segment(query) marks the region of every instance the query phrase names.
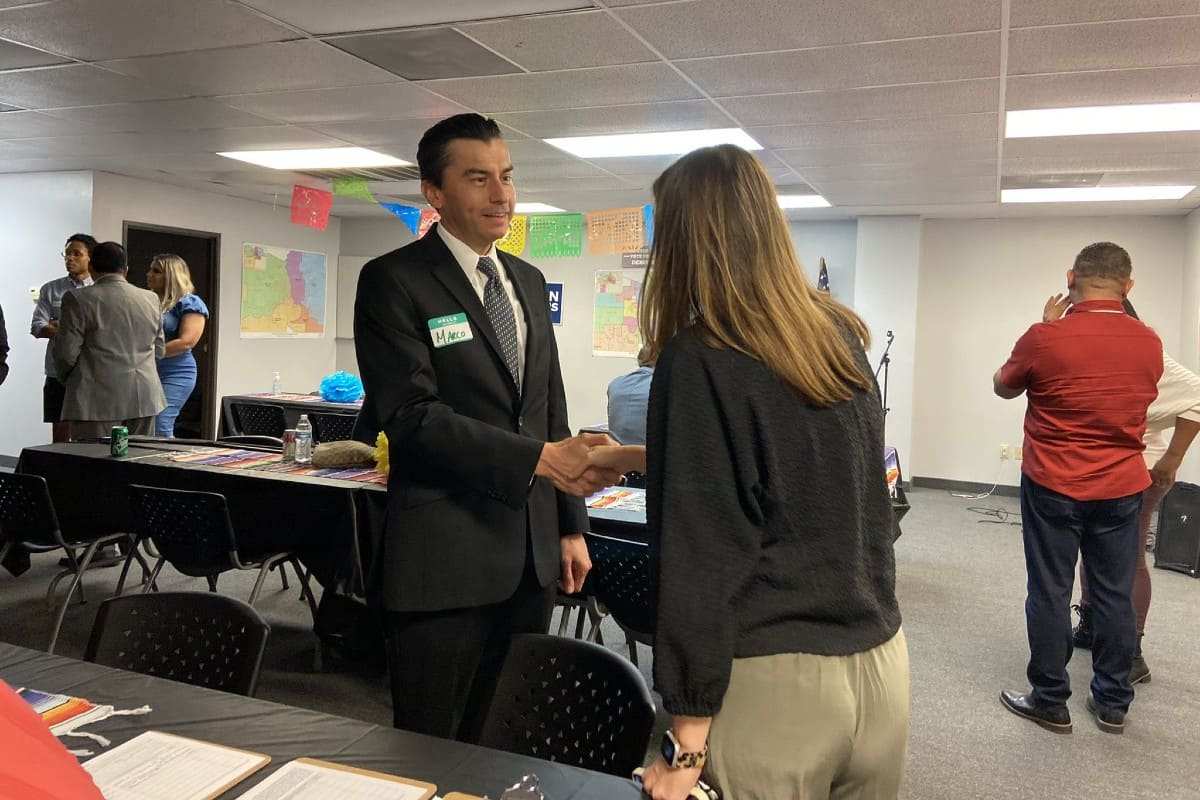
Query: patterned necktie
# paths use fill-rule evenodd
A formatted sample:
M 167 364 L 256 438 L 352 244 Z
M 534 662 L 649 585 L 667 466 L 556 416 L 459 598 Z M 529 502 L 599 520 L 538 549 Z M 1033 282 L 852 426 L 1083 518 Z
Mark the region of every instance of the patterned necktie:
M 517 329 L 512 305 L 500 279 L 496 265 L 490 257 L 483 256 L 479 259 L 477 267 L 487 278 L 484 293 L 484 304 L 486 312 L 500 343 L 504 360 L 519 390 L 521 383 L 519 372 Z

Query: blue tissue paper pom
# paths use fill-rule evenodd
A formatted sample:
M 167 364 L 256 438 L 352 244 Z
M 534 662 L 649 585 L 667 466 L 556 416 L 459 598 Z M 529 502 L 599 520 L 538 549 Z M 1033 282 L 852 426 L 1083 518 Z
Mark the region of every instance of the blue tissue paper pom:
M 339 371 L 323 377 L 319 387 L 320 396 L 327 402 L 346 403 L 352 403 L 358 401 L 364 394 L 362 380 L 351 372 Z

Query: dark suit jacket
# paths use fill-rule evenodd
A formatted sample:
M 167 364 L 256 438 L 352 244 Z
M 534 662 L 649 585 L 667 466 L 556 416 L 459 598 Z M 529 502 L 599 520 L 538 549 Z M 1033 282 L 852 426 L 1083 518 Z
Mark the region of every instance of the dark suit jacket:
M 560 493 L 544 478 L 531 479 L 544 443 L 570 436 L 556 342 L 548 314 L 544 276 L 533 265 L 500 252 L 524 310 L 527 329 L 523 390 L 519 392 L 503 361 L 500 346 L 479 297 L 437 232 L 432 230 L 422 239 L 366 263 L 357 286 L 354 330 L 357 359 L 366 392 L 361 426 L 387 432 L 390 452 L 389 501 L 381 561 L 374 578 L 386 609 L 397 611 L 431 611 L 491 604 L 511 597 L 520 582 L 530 546 L 539 581 L 545 587 L 560 576 L 560 536 L 587 530 L 584 501 Z M 428 321 L 465 312 L 473 338 L 434 348 Z

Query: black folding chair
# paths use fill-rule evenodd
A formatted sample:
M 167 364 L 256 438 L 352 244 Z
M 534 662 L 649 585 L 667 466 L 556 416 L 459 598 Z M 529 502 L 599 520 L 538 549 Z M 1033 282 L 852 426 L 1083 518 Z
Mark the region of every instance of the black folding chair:
M 648 543 L 605 536 L 588 532 L 585 537 L 593 566 L 588 576 L 588 588 L 598 605 L 597 614 L 609 614 L 624 632 L 632 663 L 638 665 L 637 643 L 653 647 L 656 624 L 656 610 L 653 604 L 656 577 L 653 573 Z M 588 640 L 596 642 L 601 626 L 596 622 L 591 629 Z
M 268 404 L 246 403 L 235 403 L 231 404 L 233 412 L 238 428 L 238 434 L 268 436 L 281 439 L 287 427 L 285 412 L 282 406 Z
M 86 661 L 227 692 L 253 696 L 270 627 L 254 609 L 242 601 L 222 595 L 193 592 L 173 592 L 113 597 L 101 604 L 84 657 Z
M 357 414 L 315 412 L 308 415 L 314 430 L 314 437 L 316 442 L 327 442 L 351 440 L 356 420 Z
M 219 494 L 135 485 L 129 487 L 135 520 L 135 531 L 138 541 L 150 540 L 160 555 L 142 592 L 148 592 L 167 561 L 185 576 L 206 578 L 210 591 L 216 592 L 219 574 L 232 570 L 258 570 L 258 575 L 248 603 L 254 605 L 269 570 L 279 566 L 284 589 L 289 589 L 284 568 L 290 564 L 301 583 L 302 599 L 307 601 L 315 622 L 317 609 L 308 578 L 297 557 L 289 551 L 259 554 L 245 554 L 240 551 L 224 496 Z M 128 561 L 117 586 L 117 594 L 121 595 L 128 566 Z
M 537 634 L 515 636 L 499 676 L 496 691 L 483 724 L 479 745 L 625 777 L 643 763 L 655 718 L 655 704 L 643 677 L 633 665 L 602 646 L 577 640 Z
M 82 575 L 94 565 L 93 560 L 99 548 L 120 542 L 130 549 L 142 568 L 143 581 L 151 573 L 146 563 L 133 547 L 134 539 L 130 533 L 114 533 L 91 538 L 64 539 L 45 479 L 41 476 L 17 473 L 0 473 L 0 562 L 4 559 L 13 547 L 21 547 L 32 553 L 46 553 L 61 549 L 66 552 L 67 567 L 55 576 L 49 586 L 46 599 L 50 613 L 55 616 L 47 650 L 53 653 L 70 600 L 78 587 L 81 602 L 85 602 Z M 56 611 L 53 600 L 57 586 L 66 576 L 73 576 L 70 586 Z

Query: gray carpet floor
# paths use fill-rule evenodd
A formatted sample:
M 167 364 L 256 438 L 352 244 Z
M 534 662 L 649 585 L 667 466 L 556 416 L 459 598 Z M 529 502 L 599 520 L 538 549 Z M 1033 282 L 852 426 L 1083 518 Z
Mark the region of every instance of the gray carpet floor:
M 1153 569 L 1154 597 L 1144 651 L 1153 672 L 1153 682 L 1139 687 L 1124 736 L 1100 733 L 1083 707 L 1091 674 L 1088 651 L 1077 651 L 1069 668 L 1076 694 L 1070 702 L 1076 730 L 1070 737 L 1049 733 L 1004 711 L 997 700 L 1001 688 L 1025 689 L 1024 568 L 1019 528 L 967 510 L 974 505 L 1003 509 L 1016 516 L 1016 500 L 1002 497 L 968 501 L 938 490 L 914 490 L 909 495 L 913 507 L 897 546 L 898 589 L 912 664 L 912 722 L 904 797 L 919 800 L 978 798 L 1151 798 L 1171 800 L 1200 797 L 1200 694 L 1196 688 L 1200 670 L 1200 582 L 1176 573 Z M 313 643 L 307 606 L 299 601 L 296 587 L 285 593 L 273 575 L 257 607 L 273 627 L 257 695 L 262 698 L 383 724 L 391 722 L 387 678 L 336 664 L 320 675 L 312 671 Z M 50 626 L 43 602 L 46 585 L 57 569 L 55 556 L 39 556 L 30 572 L 17 579 L 0 572 L 0 639 L 44 650 Z M 59 654 L 81 658 L 98 601 L 114 590 L 118 570 L 94 572 L 86 581 L 88 604 L 71 606 L 58 647 Z M 221 590 L 244 599 L 252 587 L 253 573 L 223 576 Z M 161 588 L 204 590 L 204 583 L 168 571 Z M 609 621 L 603 629 L 605 642 L 625 654 L 623 634 Z M 651 678 L 651 652 L 641 647 L 641 672 Z

